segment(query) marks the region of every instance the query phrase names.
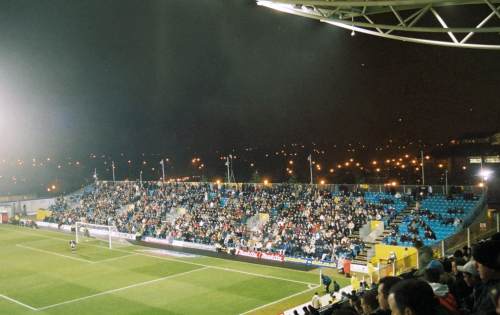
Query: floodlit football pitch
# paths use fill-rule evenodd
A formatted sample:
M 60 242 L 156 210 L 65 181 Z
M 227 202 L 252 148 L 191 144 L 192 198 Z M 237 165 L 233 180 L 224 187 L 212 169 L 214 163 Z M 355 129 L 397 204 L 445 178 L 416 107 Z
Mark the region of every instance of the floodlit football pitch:
M 184 256 L 149 248 L 129 245 L 109 250 L 105 243 L 96 240 L 79 244 L 76 253 L 72 253 L 68 243 L 74 236 L 55 231 L 37 230 L 8 225 L 0 225 L 0 315 L 33 314 L 131 314 L 279 314 L 284 310 L 308 301 L 316 290 L 320 292 L 318 270 L 302 271 L 202 256 Z M 346 279 L 335 278 L 342 286 L 347 284 Z

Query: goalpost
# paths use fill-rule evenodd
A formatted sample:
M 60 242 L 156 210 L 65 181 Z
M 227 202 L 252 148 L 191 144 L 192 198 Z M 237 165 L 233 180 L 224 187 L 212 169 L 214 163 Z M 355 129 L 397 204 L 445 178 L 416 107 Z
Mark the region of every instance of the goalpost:
M 83 222 L 76 222 L 75 227 L 75 240 L 77 244 L 85 241 L 96 240 L 100 240 L 108 243 L 109 249 L 112 249 L 112 232 L 116 231 L 116 227 L 107 225 L 103 225 L 87 223 Z

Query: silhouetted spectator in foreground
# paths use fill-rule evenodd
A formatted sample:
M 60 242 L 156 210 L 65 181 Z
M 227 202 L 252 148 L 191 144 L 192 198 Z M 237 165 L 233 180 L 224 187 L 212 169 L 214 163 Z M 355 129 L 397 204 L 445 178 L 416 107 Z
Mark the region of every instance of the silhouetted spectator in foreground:
M 424 281 L 412 279 L 404 280 L 394 285 L 390 291 L 388 301 L 392 315 L 430 315 L 447 314 L 440 306 L 434 295 L 434 293 L 430 285 Z
M 380 279 L 377 291 L 377 299 L 379 304 L 379 308 L 375 312 L 376 315 L 391 315 L 391 310 L 389 305 L 388 300 L 389 293 L 392 287 L 402 280 L 400 279 L 402 278 L 389 276 Z

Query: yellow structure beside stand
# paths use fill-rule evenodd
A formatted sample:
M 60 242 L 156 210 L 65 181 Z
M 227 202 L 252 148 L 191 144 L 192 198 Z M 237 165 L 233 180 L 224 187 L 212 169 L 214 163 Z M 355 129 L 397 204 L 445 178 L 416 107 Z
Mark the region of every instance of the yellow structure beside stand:
M 38 208 L 36 215 L 36 220 L 39 221 L 43 221 L 46 217 L 50 217 L 52 215 L 52 211 L 51 210 L 39 209 Z

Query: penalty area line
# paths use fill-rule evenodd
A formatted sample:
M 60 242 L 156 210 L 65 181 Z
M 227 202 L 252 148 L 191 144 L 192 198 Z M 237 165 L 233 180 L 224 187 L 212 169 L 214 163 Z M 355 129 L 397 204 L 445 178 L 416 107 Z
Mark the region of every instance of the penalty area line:
M 26 304 L 14 299 L 9 297 L 5 295 L 0 295 L 0 298 L 2 298 L 9 301 L 22 306 L 29 309 L 34 311 L 38 311 L 38 309 Z
M 45 250 L 28 246 L 19 244 L 16 244 L 16 247 L 20 247 L 21 248 L 39 252 L 52 255 L 61 257 L 78 261 L 83 262 L 89 263 L 93 264 L 97 262 L 85 259 L 62 254 L 56 252 L 50 251 Z
M 137 256 L 137 254 L 133 253 L 131 254 L 130 254 L 114 257 L 106 259 L 95 261 L 95 263 L 104 263 L 121 259 L 133 256 Z

